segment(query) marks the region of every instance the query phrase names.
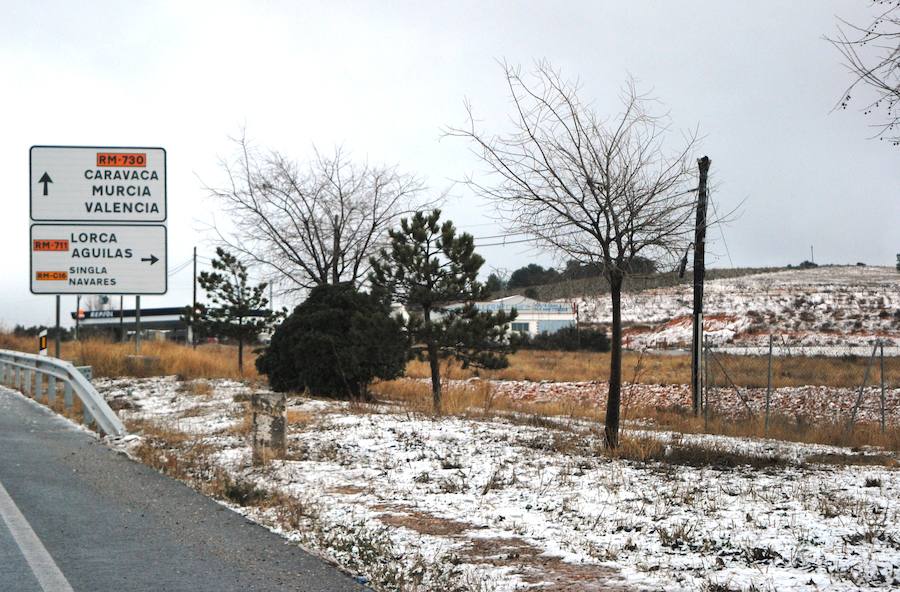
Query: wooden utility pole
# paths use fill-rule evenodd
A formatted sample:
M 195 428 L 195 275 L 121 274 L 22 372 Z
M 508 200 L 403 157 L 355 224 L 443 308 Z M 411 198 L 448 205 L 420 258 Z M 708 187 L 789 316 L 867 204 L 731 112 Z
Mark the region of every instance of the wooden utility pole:
M 702 387 L 701 372 L 701 366 L 703 335 L 703 299 L 705 272 L 705 242 L 707 219 L 707 177 L 711 162 L 708 157 L 704 156 L 698 160 L 699 174 L 698 198 L 696 212 L 693 271 L 693 321 L 691 378 L 693 411 L 698 416 L 701 410 L 701 392 Z
M 193 252 L 193 289 L 192 308 L 190 317 L 191 321 L 189 328 L 189 339 L 193 348 L 196 349 L 196 337 L 194 334 L 194 325 L 196 321 L 197 307 L 197 249 L 194 245 Z

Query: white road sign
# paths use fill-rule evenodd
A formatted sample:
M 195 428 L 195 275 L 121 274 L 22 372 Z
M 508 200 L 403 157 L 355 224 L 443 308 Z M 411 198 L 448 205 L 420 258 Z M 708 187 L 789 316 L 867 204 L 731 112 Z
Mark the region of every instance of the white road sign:
M 30 151 L 30 212 L 32 221 L 141 222 L 162 222 L 166 220 L 166 154 L 163 148 L 43 146 L 33 146 Z
M 162 225 L 40 224 L 32 224 L 30 237 L 31 265 L 31 292 L 37 294 L 164 294 L 167 289 L 167 270 L 166 227 Z

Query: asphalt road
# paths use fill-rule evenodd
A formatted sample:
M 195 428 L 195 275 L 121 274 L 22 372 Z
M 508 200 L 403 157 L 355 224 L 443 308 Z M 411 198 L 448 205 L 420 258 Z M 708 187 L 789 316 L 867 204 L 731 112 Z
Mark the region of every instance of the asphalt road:
M 367 590 L 341 571 L 183 485 L 113 451 L 60 418 L 0 386 L 0 592 L 114 592 L 143 591 L 228 592 L 279 591 L 338 592 Z

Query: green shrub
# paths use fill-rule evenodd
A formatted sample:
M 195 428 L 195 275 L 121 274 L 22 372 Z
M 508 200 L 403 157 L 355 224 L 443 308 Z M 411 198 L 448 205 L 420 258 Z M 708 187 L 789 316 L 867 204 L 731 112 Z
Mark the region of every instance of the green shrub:
M 308 389 L 311 393 L 356 399 L 368 397 L 368 386 L 375 378 L 392 379 L 402 374 L 407 358 L 408 342 L 399 322 L 391 317 L 389 306 L 384 302 L 347 284 L 319 286 L 313 289 L 308 298 L 276 329 L 269 345 L 257 359 L 258 372 L 268 375 L 270 386 L 277 391 L 303 391 Z
M 610 342 L 605 332 L 593 329 L 580 329 L 574 326 L 570 326 L 561 329 L 554 333 L 543 333 L 533 337 L 526 335 L 518 335 L 515 339 L 515 345 L 521 349 L 605 352 L 610 351 Z

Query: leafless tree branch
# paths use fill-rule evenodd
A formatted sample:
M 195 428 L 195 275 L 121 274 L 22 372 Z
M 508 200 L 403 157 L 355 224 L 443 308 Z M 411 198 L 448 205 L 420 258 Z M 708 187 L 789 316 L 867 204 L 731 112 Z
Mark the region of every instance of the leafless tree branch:
M 303 291 L 320 284 L 363 281 L 369 272 L 369 259 L 385 242 L 387 232 L 400 218 L 430 204 L 420 204 L 424 185 L 418 177 L 399 172 L 397 168 L 353 161 L 340 146 L 328 155 L 316 150 L 308 163 L 300 164 L 277 152 L 266 152 L 256 148 L 242 135 L 234 139 L 235 151 L 233 158 L 220 160 L 225 182 L 219 187 L 205 185 L 205 189 L 230 218 L 227 229 L 214 223 L 211 229 L 217 241 L 245 260 L 259 265 L 283 293 Z
M 841 19 L 834 37 L 825 37 L 841 54 L 852 77 L 851 81 L 834 108 L 846 109 L 857 93 L 863 93 L 866 89 L 871 93 L 863 102 L 862 112 L 867 115 L 876 115 L 879 121 L 873 125 L 875 131 L 872 137 L 889 140 L 894 146 L 900 146 L 900 0 L 876 0 L 872 3 L 877 15 L 867 26 L 860 26 Z

